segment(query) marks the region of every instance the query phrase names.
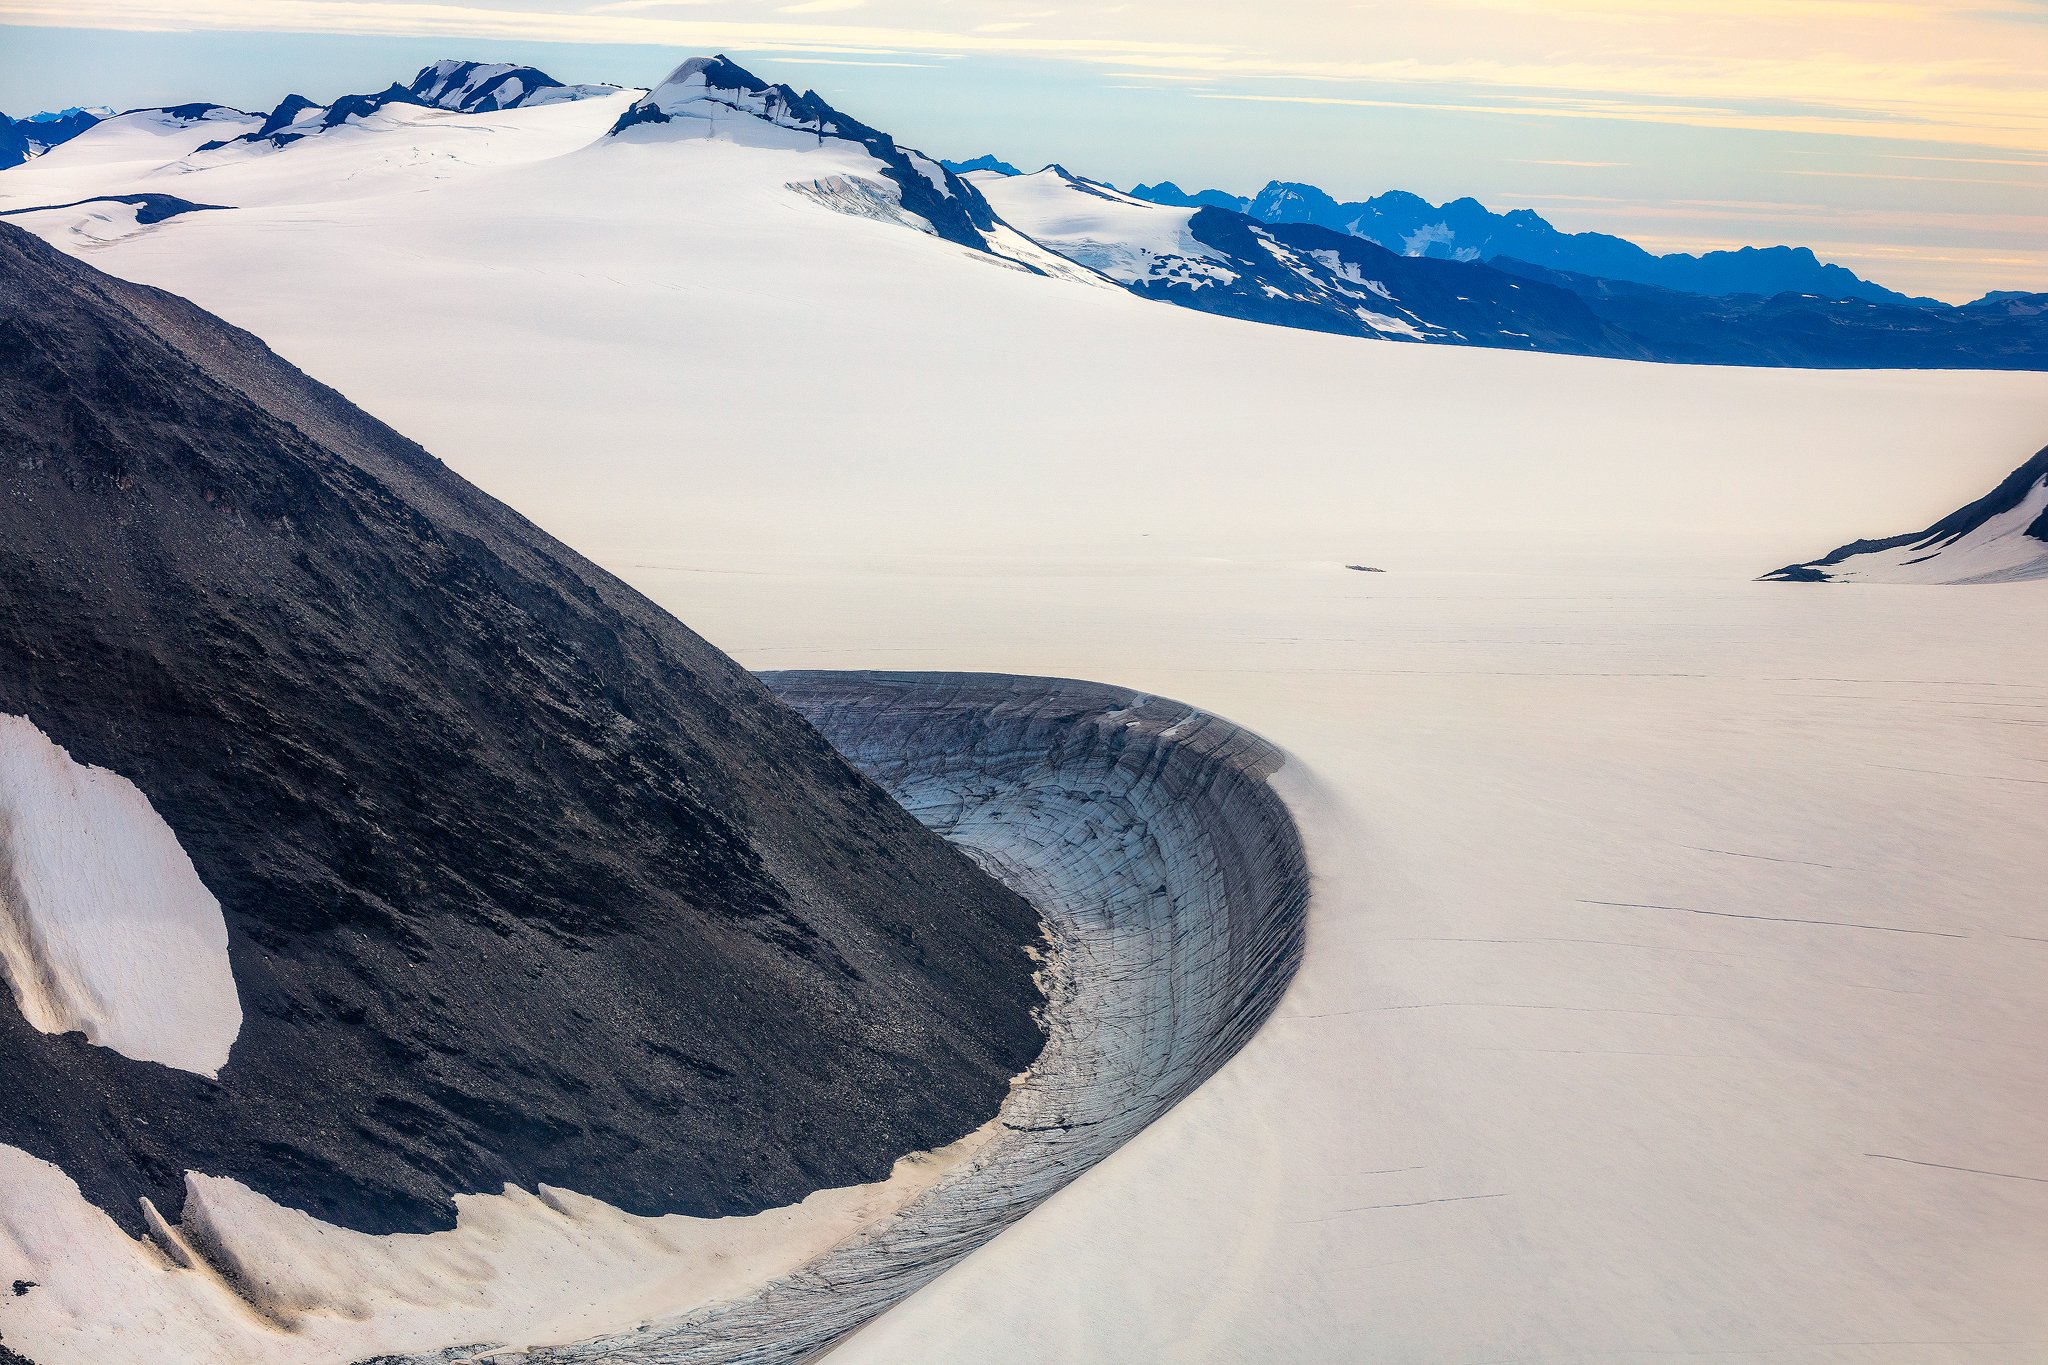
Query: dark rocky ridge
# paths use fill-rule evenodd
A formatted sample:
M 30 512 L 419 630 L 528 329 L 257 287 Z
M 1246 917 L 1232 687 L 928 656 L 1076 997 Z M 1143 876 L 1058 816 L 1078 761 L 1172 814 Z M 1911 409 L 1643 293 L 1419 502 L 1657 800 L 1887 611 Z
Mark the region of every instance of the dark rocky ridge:
M 1993 518 L 2020 508 L 2032 491 L 2048 480 L 2048 448 L 2044 448 L 1983 497 L 1955 511 L 1924 530 L 1891 537 L 1850 542 L 1813 561 L 1786 566 L 1763 576 L 1763 581 L 1829 582 L 1829 569 L 1860 556 L 1914 547 L 1927 549 L 1929 557 L 1952 542 L 1978 529 Z M 2026 537 L 2042 542 L 2048 554 L 2048 512 L 2043 513 L 2021 531 Z
M 221 210 L 228 206 L 197 203 L 174 196 L 157 193 L 138 193 L 99 196 L 62 204 L 38 205 L 0 211 L 1 218 L 80 207 L 88 204 L 103 203 L 129 204 L 137 207 L 136 221 L 139 225 L 150 226 L 187 212 Z
M 1041 1045 L 1029 955 L 1036 913 L 898 808 L 738 666 L 649 603 L 246 335 L 173 296 L 105 276 L 0 223 L 0 413 L 7 498 L 0 506 L 0 713 L 28 715 L 79 761 L 112 768 L 146 792 L 224 908 L 245 1025 L 218 1083 L 35 1030 L 0 996 L 0 1140 L 58 1164 L 131 1233 L 144 1196 L 176 1218 L 187 1169 L 235 1178 L 283 1203 L 367 1232 L 423 1231 L 451 1224 L 451 1194 L 549 1182 L 639 1213 L 737 1214 L 788 1203 L 815 1189 L 882 1178 L 900 1154 L 947 1143 L 987 1121 Z

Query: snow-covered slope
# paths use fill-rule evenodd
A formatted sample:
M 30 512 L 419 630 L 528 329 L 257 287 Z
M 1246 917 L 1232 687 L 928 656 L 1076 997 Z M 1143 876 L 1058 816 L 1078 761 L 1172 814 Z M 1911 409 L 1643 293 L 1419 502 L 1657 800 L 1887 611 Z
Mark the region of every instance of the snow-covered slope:
M 45 1034 L 80 1032 L 91 1042 L 130 1057 L 214 1077 L 227 1062 L 242 1021 L 220 906 L 200 880 L 174 834 L 135 786 L 115 773 L 78 764 L 24 716 L 0 716 L 0 966 L 23 1017 Z
M 1988 494 L 1920 532 L 1879 540 L 1855 541 L 1820 559 L 1775 570 L 1765 578 L 1776 581 L 1977 584 L 2048 578 L 2048 449 L 2042 450 Z
M 1083 180 L 1054 165 L 1033 174 L 1007 173 L 986 168 L 971 170 L 966 176 L 1008 222 L 1073 261 L 1127 286 L 1158 282 L 1182 285 L 1192 290 L 1234 283 L 1238 277 L 1229 257 L 1197 240 L 1189 229 L 1190 212 L 1144 203 L 1101 183 Z
M 161 173 L 201 147 L 256 131 L 264 121 L 263 116 L 212 104 L 197 103 L 180 106 L 131 110 L 106 118 L 15 171 L 0 184 L 0 194 L 18 185 L 59 183 L 71 176 L 82 176 L 92 187 L 89 193 L 120 193 L 126 180 Z M 23 200 L 8 193 L 8 207 L 22 206 Z
M 536 106 L 568 100 L 603 97 L 619 92 L 616 86 L 590 84 L 568 85 L 530 66 L 444 59 L 421 70 L 406 89 L 421 103 L 462 113 L 475 113 Z
M 814 93 L 763 81 L 721 56 L 686 60 L 621 116 L 608 135 L 638 143 L 724 138 L 759 147 L 795 149 L 832 143 L 866 154 L 874 168 L 859 182 L 885 194 L 907 215 L 941 237 L 975 249 L 990 250 L 997 225 L 987 204 L 977 192 L 940 163 L 835 110 Z M 848 208 L 857 216 L 874 216 L 855 203 Z M 824 186 L 823 201 L 834 202 L 833 186 Z
M 1005 269 L 990 255 L 878 217 L 836 212 L 790 187 L 856 181 L 893 191 L 865 146 L 760 124 L 757 140 L 663 124 L 605 136 L 638 97 L 624 94 L 472 116 L 404 106 L 279 150 L 245 144 L 193 154 L 208 129 L 122 116 L 0 177 L 0 209 L 143 191 L 232 209 L 182 214 L 102 246 L 100 226 L 40 218 L 36 230 L 106 268 L 189 294 L 271 339 L 302 365 L 391 406 L 389 414 L 561 530 L 596 536 L 631 563 L 674 565 L 726 550 L 778 564 L 809 559 L 857 524 L 898 554 L 1043 554 L 1045 526 L 1090 555 L 1215 546 L 1389 566 L 1498 564 L 1542 557 L 1707 555 L 1738 574 L 1872 524 L 1911 524 L 1951 483 L 1932 450 L 1977 451 L 1984 485 L 2006 471 L 1990 461 L 2039 432 L 2041 382 L 2022 375 L 1812 375 L 1533 359 L 1260 327 Z M 659 496 L 621 497 L 597 481 L 561 486 L 563 451 L 603 461 Z M 743 477 L 764 463 L 789 472 L 800 496 Z M 958 463 L 954 473 L 912 477 L 926 451 Z M 1281 451 L 1300 477 L 1262 476 Z M 425 356 L 449 382 L 413 383 Z M 749 512 L 689 492 L 724 488 Z M 963 508 L 957 493 L 971 468 L 980 492 Z
M 346 95 L 325 106 L 297 94 L 288 95 L 273 109 L 258 128 L 239 139 L 281 147 L 306 136 L 368 119 L 389 107 L 410 105 L 465 114 L 486 113 L 620 94 L 618 87 L 595 85 L 567 85 L 531 67 L 444 59 L 420 70 L 408 85 L 393 84 L 379 93 Z
M 977 172 L 971 177 L 1005 220 L 1032 238 L 1125 285 L 1134 293 L 1198 310 L 1287 326 L 1378 338 L 1647 358 L 1650 352 L 1603 325 L 1580 299 L 1563 290 L 1508 278 L 1492 270 L 1450 262 L 1406 259 L 1353 236 L 1300 224 L 1264 225 L 1241 213 L 1218 208 L 1157 206 L 1052 165 L 1032 176 Z

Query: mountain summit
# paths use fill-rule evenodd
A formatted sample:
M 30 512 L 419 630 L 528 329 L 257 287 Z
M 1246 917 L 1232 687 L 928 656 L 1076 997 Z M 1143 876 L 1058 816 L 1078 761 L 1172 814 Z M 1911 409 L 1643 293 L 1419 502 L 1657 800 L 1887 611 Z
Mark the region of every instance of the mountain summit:
M 977 250 L 987 251 L 997 218 L 979 192 L 939 162 L 838 111 L 814 93 L 762 80 L 722 55 L 687 59 L 620 117 L 610 134 L 615 137 L 703 137 L 802 145 L 806 140 L 847 142 L 865 149 L 890 185 L 900 209 L 926 222 L 936 235 Z

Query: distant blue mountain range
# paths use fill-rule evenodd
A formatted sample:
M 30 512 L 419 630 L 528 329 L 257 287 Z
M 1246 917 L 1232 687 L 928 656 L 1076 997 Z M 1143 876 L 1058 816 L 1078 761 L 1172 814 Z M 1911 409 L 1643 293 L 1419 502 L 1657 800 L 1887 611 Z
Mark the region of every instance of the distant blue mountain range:
M 1648 258 L 1690 263 L 1687 280 L 1716 282 L 1711 267 L 1749 271 L 1744 288 L 1714 294 L 1562 270 L 1510 256 L 1394 250 L 1356 232 L 1178 196 L 1178 205 L 1143 199 L 1053 166 L 1015 182 L 1035 187 L 1019 196 L 1004 192 L 1005 179 L 980 172 L 971 176 L 1020 230 L 1143 296 L 1190 309 L 1290 327 L 1403 341 L 1545 351 L 1678 363 L 1829 368 L 2048 369 L 2048 295 L 2006 292 L 1958 307 L 1869 287 L 1857 298 L 1838 286 L 1854 274 L 1816 261 L 1804 250 L 1717 253 L 1724 258 Z M 1789 260 L 1797 282 L 1818 286 L 1784 288 L 1774 270 Z M 1151 216 L 1185 211 L 1184 225 L 1169 232 Z M 1268 213 L 1281 213 L 1277 195 L 1268 200 Z M 1053 184 L 1072 198 L 1047 198 Z
M 992 155 L 986 154 L 967 161 L 941 160 L 940 164 L 956 174 L 965 174 L 978 171 L 989 171 L 1005 175 L 1014 176 L 1022 173 L 1017 167 Z
M 68 140 L 96 124 L 111 111 L 73 107 L 54 112 L 44 111 L 16 121 L 0 112 L 0 169 L 19 164 Z
M 1820 261 L 1808 247 L 1777 246 L 1691 254 L 1654 254 L 1634 243 L 1605 233 L 1564 233 L 1530 209 L 1496 213 L 1468 196 L 1439 205 L 1405 191 L 1392 191 L 1364 201 L 1343 203 L 1315 186 L 1275 181 L 1249 199 L 1210 189 L 1189 194 L 1170 182 L 1135 187 L 1132 196 L 1160 204 L 1230 208 L 1266 223 L 1308 223 L 1357 236 L 1407 256 L 1483 262 L 1506 257 L 1549 269 L 1709 296 L 1809 294 L 1825 298 L 1938 306 L 1937 300 L 1910 297 L 1863 279 L 1844 267 Z

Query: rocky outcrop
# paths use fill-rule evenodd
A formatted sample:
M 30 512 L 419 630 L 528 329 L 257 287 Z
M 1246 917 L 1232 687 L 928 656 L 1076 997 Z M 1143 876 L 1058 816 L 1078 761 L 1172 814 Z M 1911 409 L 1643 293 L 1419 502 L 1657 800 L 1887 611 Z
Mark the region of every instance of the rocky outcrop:
M 1764 576 L 1765 581 L 1802 582 L 1878 582 L 1950 585 L 2024 581 L 2048 578 L 2048 449 L 2043 449 L 1986 495 L 1921 531 L 1884 539 L 1855 541 L 1813 561 L 1787 566 Z

